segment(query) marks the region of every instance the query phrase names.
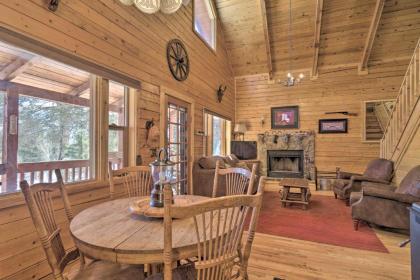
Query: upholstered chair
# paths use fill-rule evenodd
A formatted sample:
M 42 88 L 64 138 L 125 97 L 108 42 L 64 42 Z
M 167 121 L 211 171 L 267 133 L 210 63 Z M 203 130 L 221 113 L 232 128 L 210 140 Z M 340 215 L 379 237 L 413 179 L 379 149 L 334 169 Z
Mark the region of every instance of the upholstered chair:
M 354 221 L 355 228 L 357 231 L 360 221 L 364 221 L 378 225 L 393 228 L 409 230 L 409 208 L 413 202 L 420 202 L 420 165 L 410 170 L 401 182 L 398 188 L 394 186 L 385 184 L 366 182 L 362 182 L 362 191 L 359 199 L 358 193 L 354 193 L 351 198 L 352 202 L 352 217 Z
M 345 199 L 348 203 L 351 193 L 360 191 L 362 182 L 370 182 L 384 184 L 390 184 L 394 174 L 394 169 L 393 162 L 385 159 L 376 159 L 369 162 L 365 171 L 362 175 L 353 173 L 338 171 L 337 178 L 334 183 L 333 188 L 335 198 Z

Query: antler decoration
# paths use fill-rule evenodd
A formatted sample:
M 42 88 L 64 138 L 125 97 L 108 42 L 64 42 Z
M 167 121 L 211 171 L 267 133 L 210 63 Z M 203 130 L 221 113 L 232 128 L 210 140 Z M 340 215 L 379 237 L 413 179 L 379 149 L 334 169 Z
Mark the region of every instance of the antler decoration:
M 55 12 L 58 8 L 60 0 L 50 0 L 48 5 L 48 9 L 51 11 Z
M 224 95 L 225 90 L 226 92 L 227 86 L 224 86 L 224 87 L 221 85 L 220 85 L 217 91 L 217 98 L 219 103 L 221 103 Z

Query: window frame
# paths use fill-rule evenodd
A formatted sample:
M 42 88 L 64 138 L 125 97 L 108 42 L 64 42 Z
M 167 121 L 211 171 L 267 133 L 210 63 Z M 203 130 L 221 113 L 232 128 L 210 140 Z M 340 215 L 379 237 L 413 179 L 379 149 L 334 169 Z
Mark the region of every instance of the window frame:
M 91 73 L 90 89 L 91 93 L 90 118 L 90 154 L 89 159 L 91 163 L 91 178 L 86 180 L 66 183 L 68 187 L 69 193 L 78 192 L 89 189 L 102 188 L 108 184 L 108 144 L 109 122 L 109 79 L 98 76 Z M 136 88 L 123 84 L 126 90 L 125 103 L 125 125 L 123 128 L 117 127 L 117 130 L 123 129 L 125 134 L 124 142 L 124 161 L 126 165 L 135 163 L 136 143 L 136 132 L 135 127 L 136 119 L 137 93 L 140 87 Z M 0 193 L 0 209 L 2 209 L 17 205 L 24 204 L 21 191 L 17 189 L 16 191 Z M 6 172 L 6 164 L 0 163 L 0 176 Z M 52 59 L 58 62 L 62 62 L 57 59 Z M 7 89 L 3 91 L 7 94 Z M 134 154 L 129 157 L 130 153 Z
M 232 140 L 232 119 L 214 112 L 204 108 L 203 113 L 203 118 L 204 138 L 204 142 L 203 148 L 205 156 L 213 156 L 213 121 L 212 123 L 211 132 L 212 133 L 208 134 L 209 130 L 208 127 L 209 123 L 208 120 L 208 116 L 217 117 L 223 120 L 222 124 L 222 128 L 225 138 L 225 140 L 221 144 L 221 148 L 225 150 L 225 156 L 230 154 L 230 143 Z M 228 120 L 230 123 L 230 134 L 227 133 L 227 124 Z
M 122 125 L 108 124 L 108 141 L 109 139 L 109 132 L 112 131 L 122 131 L 123 135 L 123 156 L 122 167 L 127 167 L 129 164 L 129 158 L 128 160 L 129 152 L 129 145 L 125 142 L 129 141 L 129 129 L 130 125 L 129 123 L 130 119 L 129 114 L 130 116 L 130 108 L 129 104 L 130 96 L 130 89 L 129 87 L 125 85 L 108 79 L 103 79 L 107 82 L 108 86 L 108 90 L 109 88 L 110 82 L 114 82 L 120 84 L 125 87 L 124 88 L 124 125 Z M 109 161 L 109 150 L 108 152 L 108 163 Z M 108 106 L 108 115 L 110 111 Z M 109 97 L 109 90 L 108 92 L 108 99 Z M 108 117 L 109 118 L 109 114 Z
M 196 17 L 195 12 L 195 1 L 198 1 L 197 0 L 193 0 L 192 7 L 192 29 L 193 31 L 197 36 L 212 52 L 216 54 L 217 48 L 217 41 L 218 19 L 215 7 L 213 0 L 198 0 L 200 1 L 205 1 L 209 15 L 210 18 L 213 18 L 212 31 L 212 39 L 214 46 L 211 46 L 202 36 L 195 28 L 195 21 Z

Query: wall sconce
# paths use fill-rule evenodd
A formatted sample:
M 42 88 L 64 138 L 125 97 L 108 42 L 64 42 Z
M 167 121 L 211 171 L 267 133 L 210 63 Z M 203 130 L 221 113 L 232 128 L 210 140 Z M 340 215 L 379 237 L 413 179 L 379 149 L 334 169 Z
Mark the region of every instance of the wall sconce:
M 260 119 L 260 123 L 261 127 L 263 127 L 265 123 L 265 118 L 263 115 Z
M 224 86 L 224 87 L 221 85 L 220 85 L 217 91 L 217 99 L 219 103 L 221 103 L 225 92 L 227 88 L 227 86 Z

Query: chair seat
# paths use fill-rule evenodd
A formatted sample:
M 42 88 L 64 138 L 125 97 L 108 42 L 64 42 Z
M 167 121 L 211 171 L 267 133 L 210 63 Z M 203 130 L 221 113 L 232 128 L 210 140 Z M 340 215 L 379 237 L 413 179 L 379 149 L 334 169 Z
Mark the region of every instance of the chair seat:
M 67 275 L 67 279 L 72 280 L 99 280 L 97 279 L 106 280 L 145 280 L 144 271 L 144 265 L 124 265 L 102 261 L 94 261 L 86 266 L 83 270 L 78 270 L 72 271 Z
M 196 271 L 193 264 L 185 264 L 187 265 L 183 265 L 176 267 L 178 268 L 173 269 L 173 275 L 172 279 L 175 280 L 193 280 L 197 279 L 196 275 Z M 163 278 L 163 274 L 161 273 L 157 273 L 159 274 L 156 274 L 146 278 L 146 280 L 162 280 Z

